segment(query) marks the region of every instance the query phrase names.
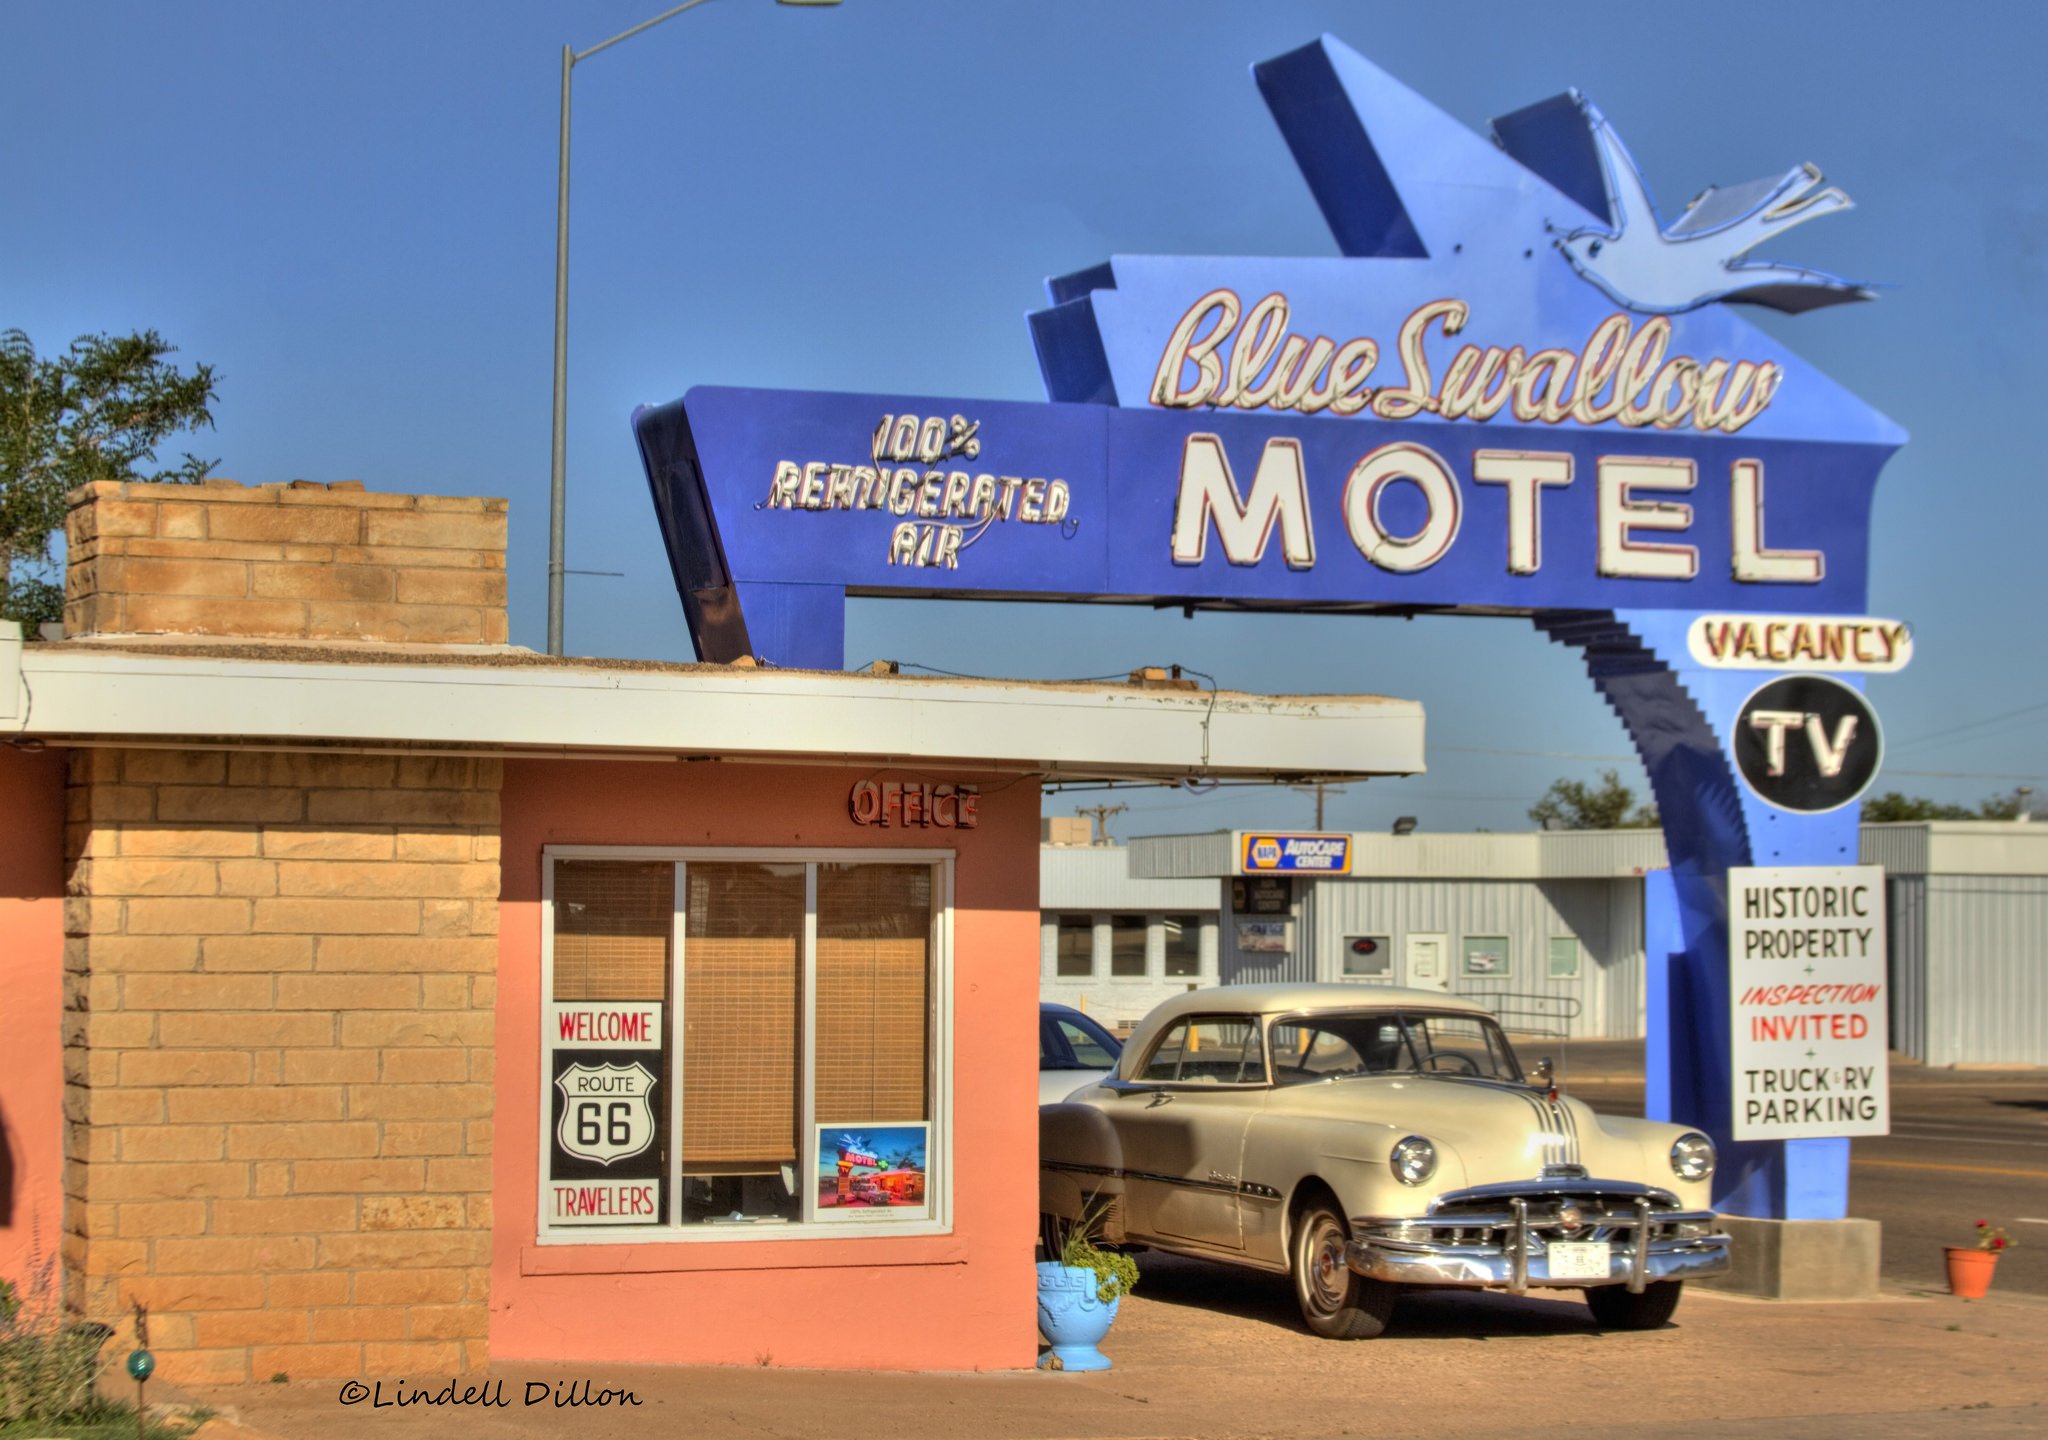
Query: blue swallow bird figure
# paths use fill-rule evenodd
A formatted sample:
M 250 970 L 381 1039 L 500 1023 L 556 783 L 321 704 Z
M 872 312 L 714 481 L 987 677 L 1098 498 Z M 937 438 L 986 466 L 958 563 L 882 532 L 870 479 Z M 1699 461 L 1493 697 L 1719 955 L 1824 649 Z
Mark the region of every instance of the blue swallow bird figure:
M 1576 96 L 1590 130 L 1605 179 L 1611 228 L 1587 227 L 1567 233 L 1554 242 L 1575 270 L 1621 305 L 1640 312 L 1674 313 L 1725 300 L 1759 304 L 1794 313 L 1832 304 L 1875 298 L 1865 286 L 1817 271 L 1763 261 L 1745 262 L 1740 258 L 1767 239 L 1808 220 L 1853 208 L 1851 199 L 1837 187 L 1822 188 L 1822 172 L 1805 163 L 1778 177 L 1703 190 L 1668 230 L 1661 226 L 1641 172 L 1605 117 L 1589 100 Z

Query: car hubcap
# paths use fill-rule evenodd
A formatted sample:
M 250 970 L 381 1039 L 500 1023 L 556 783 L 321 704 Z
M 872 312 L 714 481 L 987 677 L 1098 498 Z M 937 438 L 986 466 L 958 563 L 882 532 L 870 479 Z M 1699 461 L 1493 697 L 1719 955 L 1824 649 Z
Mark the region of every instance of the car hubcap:
M 1312 1237 L 1307 1279 L 1311 1302 L 1321 1311 L 1333 1311 L 1341 1305 L 1347 1287 L 1348 1271 L 1343 1258 L 1343 1236 L 1335 1227 L 1324 1224 Z

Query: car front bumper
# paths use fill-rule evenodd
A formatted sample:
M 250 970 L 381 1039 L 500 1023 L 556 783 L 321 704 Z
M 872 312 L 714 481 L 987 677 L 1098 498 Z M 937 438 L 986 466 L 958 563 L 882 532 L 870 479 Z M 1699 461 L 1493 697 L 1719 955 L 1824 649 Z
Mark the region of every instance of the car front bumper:
M 1609 1246 L 1606 1275 L 1552 1275 L 1550 1239 L 1540 1232 L 1553 1222 L 1555 1197 L 1511 1197 L 1490 1213 L 1435 1214 L 1418 1220 L 1365 1219 L 1353 1221 L 1354 1238 L 1345 1247 L 1350 1269 L 1367 1278 L 1414 1285 L 1500 1288 L 1519 1294 L 1533 1288 L 1587 1288 L 1619 1284 L 1638 1294 L 1650 1283 L 1717 1276 L 1730 1268 L 1730 1238 L 1713 1230 L 1714 1214 L 1655 1206 L 1643 1191 L 1626 1204 L 1607 1207 L 1597 1217 L 1597 1238 Z

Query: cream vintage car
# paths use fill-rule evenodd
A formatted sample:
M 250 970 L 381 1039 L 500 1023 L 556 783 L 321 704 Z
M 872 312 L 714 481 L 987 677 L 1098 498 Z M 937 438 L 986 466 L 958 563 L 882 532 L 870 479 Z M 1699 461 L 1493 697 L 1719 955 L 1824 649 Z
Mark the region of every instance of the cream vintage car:
M 1678 1125 L 1600 1114 L 1552 1087 L 1545 1064 L 1526 1077 L 1498 1024 L 1481 1005 L 1439 992 L 1335 984 L 1229 986 L 1192 991 L 1159 1005 L 1134 1030 L 1111 1077 L 1041 1111 L 1041 1210 L 1072 1221 L 1092 1196 L 1107 1198 L 1107 1239 L 1290 1275 L 1308 1328 L 1328 1338 L 1366 1338 L 1383 1332 L 1400 1286 L 1583 1290 L 1596 1322 L 1607 1328 L 1655 1328 L 1672 1315 L 1684 1281 L 1726 1271 L 1730 1246 L 1708 1206 L 1715 1150 L 1706 1136 Z

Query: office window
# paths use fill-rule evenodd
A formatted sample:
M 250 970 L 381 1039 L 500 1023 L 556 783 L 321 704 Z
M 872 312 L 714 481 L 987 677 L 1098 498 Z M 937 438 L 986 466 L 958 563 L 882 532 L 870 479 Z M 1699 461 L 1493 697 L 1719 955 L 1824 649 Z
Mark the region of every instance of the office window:
M 1200 939 L 1202 919 L 1199 915 L 1182 915 L 1164 916 L 1164 975 L 1169 978 L 1194 978 L 1200 974 Z
M 1056 975 L 1065 978 L 1088 978 L 1094 973 L 1094 935 L 1093 918 L 1089 915 L 1062 914 L 1058 917 L 1056 945 Z
M 672 1238 L 933 1219 L 941 1172 L 933 1166 L 943 1076 L 936 1027 L 948 981 L 943 861 L 790 856 L 578 854 L 550 855 L 543 1058 L 542 1240 L 597 1241 Z
M 1344 941 L 1342 974 L 1348 978 L 1388 978 L 1392 972 L 1392 950 L 1389 936 L 1383 935 L 1373 936 L 1347 936 Z
M 1483 937 L 1467 937 L 1464 941 L 1462 975 L 1473 978 L 1503 978 L 1510 974 L 1510 955 L 1508 938 L 1504 936 L 1487 936 Z
M 1580 973 L 1582 947 L 1576 936 L 1550 937 L 1549 944 L 1549 976 L 1554 979 L 1577 978 Z
M 1146 950 L 1147 918 L 1142 915 L 1119 914 L 1111 917 L 1110 952 L 1111 975 L 1120 978 L 1143 978 L 1146 974 Z

